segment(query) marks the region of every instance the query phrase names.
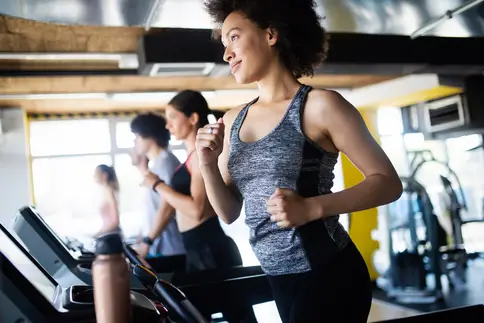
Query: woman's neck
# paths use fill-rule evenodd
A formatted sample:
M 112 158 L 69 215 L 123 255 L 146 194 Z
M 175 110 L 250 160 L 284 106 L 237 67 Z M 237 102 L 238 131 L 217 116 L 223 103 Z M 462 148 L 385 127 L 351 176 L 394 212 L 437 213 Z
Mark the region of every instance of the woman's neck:
M 196 136 L 196 131 L 189 135 L 183 140 L 188 153 L 190 153 L 189 154 L 195 150 Z
M 262 79 L 257 82 L 259 91 L 259 101 L 263 103 L 275 103 L 293 98 L 298 89 L 300 88 L 301 84 L 290 71 L 283 67 L 278 63 L 274 63 L 274 65 Z

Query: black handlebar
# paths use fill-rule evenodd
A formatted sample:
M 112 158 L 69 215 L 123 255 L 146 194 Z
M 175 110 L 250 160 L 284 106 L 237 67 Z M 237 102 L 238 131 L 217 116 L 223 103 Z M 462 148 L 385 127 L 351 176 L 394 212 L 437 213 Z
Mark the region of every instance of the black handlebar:
M 182 291 L 170 283 L 162 280 L 158 279 L 155 272 L 148 263 L 139 257 L 136 251 L 126 244 L 123 244 L 123 250 L 125 255 L 134 266 L 133 269 L 133 273 L 146 288 L 150 290 L 158 296 L 164 304 L 170 308 L 187 323 L 208 323 L 208 322 L 185 296 Z

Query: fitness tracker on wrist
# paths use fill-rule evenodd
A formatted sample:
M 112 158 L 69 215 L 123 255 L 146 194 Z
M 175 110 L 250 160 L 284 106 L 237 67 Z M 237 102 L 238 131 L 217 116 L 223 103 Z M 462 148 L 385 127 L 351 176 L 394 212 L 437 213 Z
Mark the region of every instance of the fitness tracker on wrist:
M 153 244 L 153 240 L 147 236 L 145 236 L 142 240 L 142 242 L 150 246 Z
M 163 183 L 165 183 L 163 180 L 159 179 L 153 184 L 152 189 L 155 193 L 157 193 L 156 186 L 157 188 L 158 184 Z

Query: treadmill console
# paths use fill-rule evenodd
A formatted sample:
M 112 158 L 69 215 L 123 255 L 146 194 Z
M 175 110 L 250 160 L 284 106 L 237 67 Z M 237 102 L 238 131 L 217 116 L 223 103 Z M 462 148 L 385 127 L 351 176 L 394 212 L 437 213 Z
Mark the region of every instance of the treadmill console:
M 92 286 L 72 286 L 66 289 L 62 288 L 28 252 L 17 242 L 13 236 L 0 225 L 0 281 L 0 297 L 1 303 L 0 322 L 10 323 L 21 322 L 95 322 L 95 311 Z M 154 302 L 141 293 L 131 292 L 132 315 L 135 322 L 169 322 L 166 310 L 160 303 Z
M 56 272 L 62 268 L 64 264 L 71 266 L 76 262 L 91 261 L 94 255 L 81 247 L 81 244 L 76 241 L 67 239 L 62 239 L 45 221 L 35 209 L 34 207 L 25 207 L 19 210 L 13 221 L 12 228 L 34 256 L 45 268 L 51 275 L 55 275 Z M 45 248 L 46 243 L 50 249 Z
M 74 239 L 62 239 L 44 220 L 34 207 L 23 207 L 18 212 L 11 227 L 26 246 L 28 250 L 32 255 L 58 283 L 65 288 L 75 285 L 92 285 L 92 262 L 94 258 L 94 254 L 84 248 L 83 244 Z M 131 275 L 131 288 L 144 288 L 137 278 Z M 165 279 L 169 279 L 173 273 L 167 273 L 159 275 Z

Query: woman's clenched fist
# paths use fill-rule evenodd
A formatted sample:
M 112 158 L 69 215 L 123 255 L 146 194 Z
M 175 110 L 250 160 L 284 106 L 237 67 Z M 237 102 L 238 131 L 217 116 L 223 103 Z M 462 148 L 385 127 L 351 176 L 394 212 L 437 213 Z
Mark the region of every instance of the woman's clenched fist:
M 219 156 L 223 150 L 224 134 L 225 126 L 221 117 L 216 123 L 209 124 L 199 129 L 197 134 L 196 141 L 196 148 L 198 153 L 199 161 L 201 165 L 205 165 L 216 164 Z

